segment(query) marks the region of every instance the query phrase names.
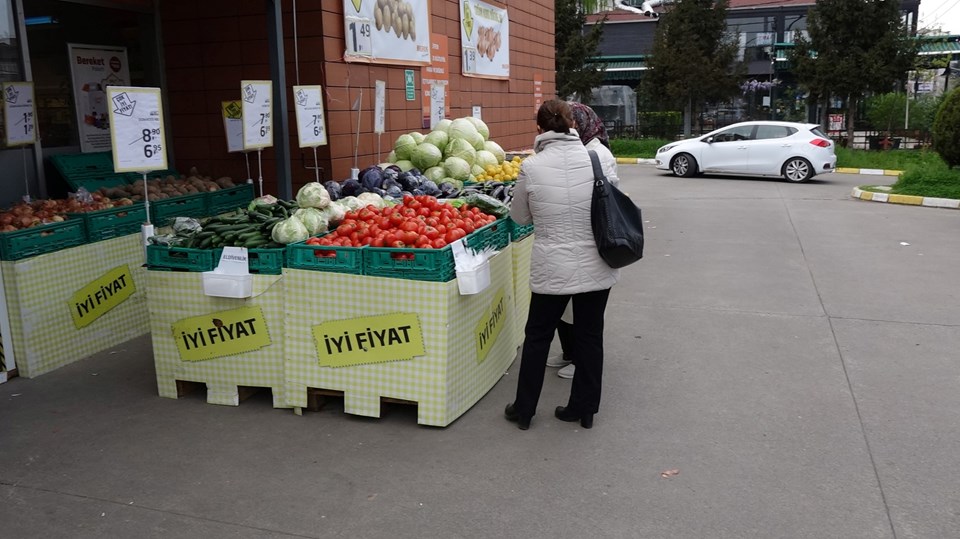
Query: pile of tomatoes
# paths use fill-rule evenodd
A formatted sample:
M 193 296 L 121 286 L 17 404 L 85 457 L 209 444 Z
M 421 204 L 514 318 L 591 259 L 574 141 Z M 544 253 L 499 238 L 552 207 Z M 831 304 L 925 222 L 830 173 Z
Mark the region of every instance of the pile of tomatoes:
M 379 209 L 374 206 L 368 206 L 357 211 L 347 212 L 344 218 L 331 234 L 306 240 L 308 245 L 355 247 L 367 246 L 401 248 L 425 248 L 440 249 L 451 243 L 496 220 L 495 216 L 483 213 L 479 208 L 465 205 L 457 208 L 446 202 L 441 202 L 431 196 L 414 196 L 406 195 L 400 204 Z

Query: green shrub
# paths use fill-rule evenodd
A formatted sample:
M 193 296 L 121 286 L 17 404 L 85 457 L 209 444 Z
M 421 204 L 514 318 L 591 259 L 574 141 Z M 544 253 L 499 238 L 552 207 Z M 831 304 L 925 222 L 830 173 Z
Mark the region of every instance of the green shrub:
M 894 150 L 886 151 L 864 150 L 836 147 L 835 152 L 837 156 L 837 167 L 846 168 L 866 168 L 896 170 L 906 170 L 911 167 L 922 164 L 944 164 L 936 152 L 925 150 Z
M 960 171 L 952 170 L 944 162 L 937 163 L 926 163 L 912 167 L 906 170 L 892 187 L 891 193 L 919 196 L 960 199 Z
M 658 148 L 670 142 L 666 139 L 648 138 L 646 139 L 610 139 L 611 151 L 615 157 L 620 157 L 653 158 Z
M 960 164 L 960 91 L 954 89 L 944 99 L 938 110 L 933 126 L 932 134 L 933 138 L 933 147 L 950 168 Z

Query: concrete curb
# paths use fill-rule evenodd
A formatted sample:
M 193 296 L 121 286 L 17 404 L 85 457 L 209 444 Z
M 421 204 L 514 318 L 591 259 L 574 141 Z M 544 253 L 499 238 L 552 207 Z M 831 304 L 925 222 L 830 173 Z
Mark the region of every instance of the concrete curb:
M 634 158 L 616 157 L 617 164 L 633 164 L 652 165 L 656 165 L 656 159 Z
M 898 176 L 904 171 L 896 170 L 873 169 L 861 168 L 853 168 L 837 167 L 834 172 L 841 173 L 869 175 Z
M 854 198 L 869 201 L 911 205 L 942 208 L 953 209 L 960 209 L 960 200 L 952 199 L 893 194 L 887 193 L 880 193 L 862 190 L 859 188 L 854 188 L 851 195 Z

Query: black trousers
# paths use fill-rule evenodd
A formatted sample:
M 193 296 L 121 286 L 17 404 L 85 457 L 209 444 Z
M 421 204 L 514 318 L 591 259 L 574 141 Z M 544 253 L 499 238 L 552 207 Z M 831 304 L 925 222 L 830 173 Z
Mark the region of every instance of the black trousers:
M 608 289 L 598 291 L 569 295 L 549 295 L 533 293 L 526 327 L 515 405 L 515 409 L 521 417 L 531 417 L 535 415 L 545 375 L 545 368 L 551 342 L 568 301 L 573 300 L 574 324 L 574 348 L 567 351 L 576 361 L 576 367 L 567 408 L 578 413 L 596 413 L 599 409 L 603 363 L 603 337 L 604 313 L 609 293 Z
M 576 342 L 575 337 L 574 324 L 568 323 L 562 320 L 558 321 L 557 334 L 559 338 L 564 359 L 574 362 L 575 342 Z

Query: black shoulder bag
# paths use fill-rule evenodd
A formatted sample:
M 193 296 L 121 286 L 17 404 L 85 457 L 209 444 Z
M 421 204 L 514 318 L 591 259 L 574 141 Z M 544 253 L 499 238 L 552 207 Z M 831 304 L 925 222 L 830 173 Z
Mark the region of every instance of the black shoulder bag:
M 633 263 L 642 258 L 644 242 L 641 211 L 630 198 L 610 183 L 603 173 L 598 157 L 594 151 L 589 151 L 595 177 L 591 208 L 591 223 L 599 254 L 611 268 L 620 268 Z

